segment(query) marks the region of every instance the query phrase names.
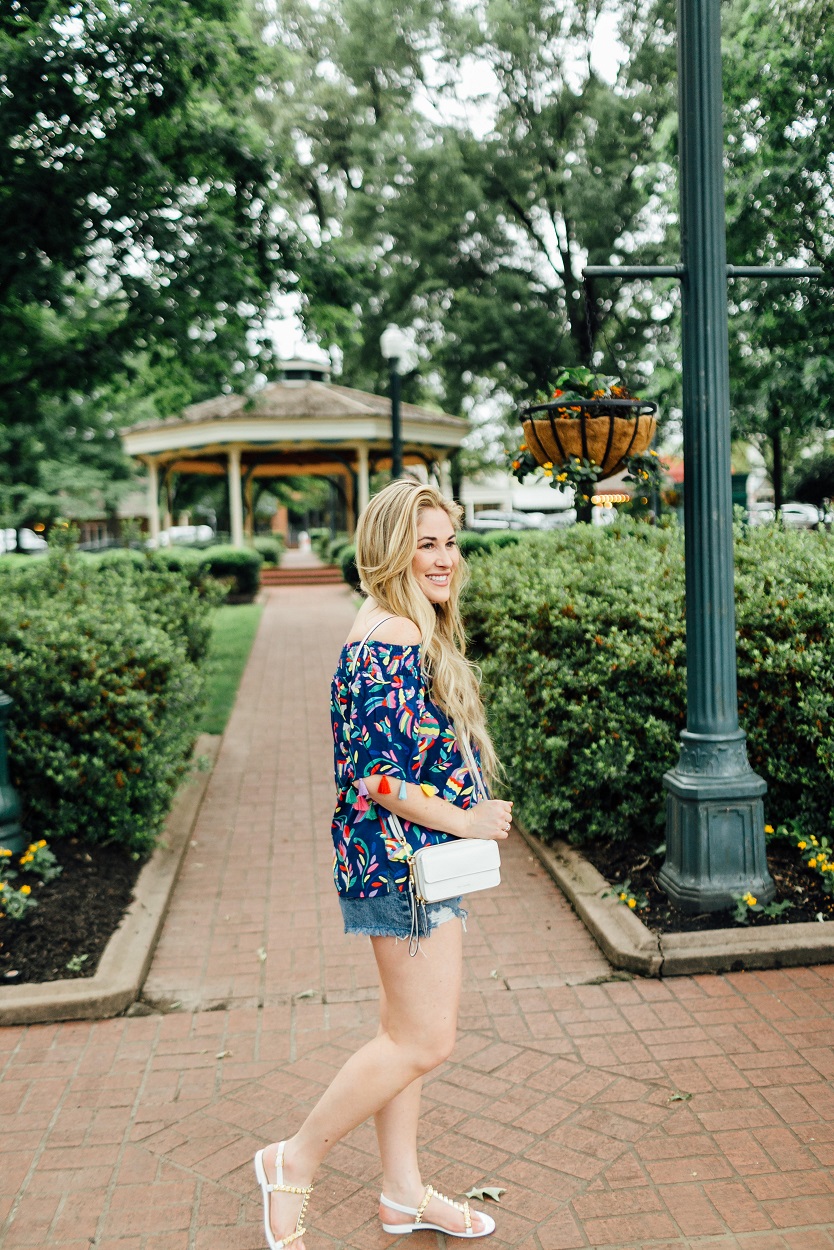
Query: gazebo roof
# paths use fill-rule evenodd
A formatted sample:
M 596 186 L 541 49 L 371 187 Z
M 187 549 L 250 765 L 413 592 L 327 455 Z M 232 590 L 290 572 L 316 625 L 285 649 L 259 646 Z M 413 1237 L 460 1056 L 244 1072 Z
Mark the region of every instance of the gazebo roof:
M 385 450 L 390 444 L 391 407 L 389 398 L 319 380 L 290 378 L 269 384 L 251 396 L 236 394 L 224 395 L 186 407 L 181 413 L 165 419 L 140 422 L 121 431 L 126 452 L 139 457 L 159 457 L 160 461 L 238 446 L 244 454 L 272 450 L 284 456 L 291 452 L 345 449 L 365 444 L 371 452 Z M 404 450 L 410 449 L 419 456 L 459 446 L 470 428 L 466 419 L 421 406 L 405 403 L 401 405 L 401 421 Z

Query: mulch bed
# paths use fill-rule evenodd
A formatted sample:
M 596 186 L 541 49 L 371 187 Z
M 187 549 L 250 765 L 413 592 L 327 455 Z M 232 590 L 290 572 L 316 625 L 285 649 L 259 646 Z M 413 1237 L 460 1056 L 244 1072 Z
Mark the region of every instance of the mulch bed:
M 91 847 L 72 840 L 52 843 L 51 848 L 63 870 L 60 876 L 46 884 L 30 874 L 22 874 L 13 885 L 30 884 L 39 905 L 20 920 L 0 919 L 0 985 L 89 977 L 95 974 L 99 960 L 110 937 L 118 926 L 133 896 L 133 891 L 142 863 L 117 846 L 99 846 Z M 67 964 L 74 959 L 79 961 L 68 969 Z
M 648 907 L 637 912 L 640 919 L 653 931 L 665 933 L 683 933 L 734 927 L 741 929 L 748 926 L 736 925 L 730 912 L 691 915 L 674 908 L 658 885 L 656 878 L 663 862 L 663 855 L 652 856 L 627 844 L 611 842 L 581 849 L 584 855 L 612 885 L 630 879 L 630 890 L 645 893 L 649 901 Z M 834 898 L 823 892 L 818 875 L 805 867 L 794 850 L 787 843 L 776 841 L 768 844 L 768 864 L 777 888 L 775 901 L 790 900 L 794 905 L 780 917 L 772 918 L 756 913 L 749 913 L 749 927 L 757 927 L 819 920 L 821 914 L 827 922 L 834 921 Z

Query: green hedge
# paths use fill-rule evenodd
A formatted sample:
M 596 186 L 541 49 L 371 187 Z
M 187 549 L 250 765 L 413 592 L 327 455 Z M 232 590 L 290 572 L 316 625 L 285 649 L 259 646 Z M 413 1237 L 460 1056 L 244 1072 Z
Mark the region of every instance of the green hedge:
M 253 541 L 254 550 L 259 553 L 266 564 L 273 565 L 279 564 L 284 551 L 284 542 L 282 536 L 278 535 L 270 536 L 256 536 Z
M 344 546 L 339 557 L 339 563 L 343 578 L 352 589 L 358 590 L 360 586 L 360 582 L 359 575 L 356 563 L 356 552 L 355 545 L 351 543 Z
M 530 830 L 548 840 L 564 838 L 576 843 L 611 837 L 653 847 L 661 840 L 665 814 L 661 776 L 677 759 L 679 730 L 684 727 L 686 671 L 682 532 L 621 521 L 612 527 L 577 526 L 568 531 L 529 535 L 511 551 L 498 551 L 475 560 L 465 606 L 472 651 L 482 668 L 490 721 L 520 819 Z M 797 817 L 807 828 L 830 832 L 834 816 L 834 543 L 824 534 L 793 532 L 765 525 L 737 533 L 736 585 L 741 723 L 748 735 L 751 762 L 769 783 L 766 808 L 771 824 Z
M 309 530 L 312 550 L 321 559 L 327 563 L 327 557 L 328 549 L 331 539 L 331 533 L 329 527 L 314 527 Z
M 193 745 L 203 692 L 201 668 L 207 652 L 212 613 L 221 595 L 209 586 L 198 589 L 180 573 L 161 568 L 158 561 L 125 553 L 95 562 L 55 552 L 33 569 L 0 571 L 0 685 L 13 699 L 9 738 L 10 775 L 23 800 L 25 829 L 32 839 L 71 836 L 90 842 L 114 841 L 142 853 L 155 843 Z
M 329 541 L 323 549 L 324 553 L 321 558 L 328 564 L 336 564 L 340 563 L 342 554 L 346 548 L 353 546 L 352 539 L 345 533 L 338 533 Z
M 253 597 L 260 585 L 260 570 L 263 563 L 263 555 L 251 548 L 238 548 L 228 545 L 219 545 L 202 549 L 180 546 L 159 549 L 152 554 L 151 559 L 157 565 L 169 570 L 185 573 L 194 586 L 202 584 L 208 575 L 224 585 L 230 595 L 237 597 Z

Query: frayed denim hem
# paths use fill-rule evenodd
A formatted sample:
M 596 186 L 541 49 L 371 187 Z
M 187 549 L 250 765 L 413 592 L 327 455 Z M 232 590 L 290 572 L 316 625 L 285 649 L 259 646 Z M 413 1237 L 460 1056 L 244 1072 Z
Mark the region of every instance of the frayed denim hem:
M 399 891 L 392 887 L 387 895 L 379 895 L 369 899 L 339 899 L 346 934 L 355 934 L 371 937 L 393 937 L 399 940 L 407 940 L 413 936 L 410 898 L 407 891 Z M 462 906 L 461 896 L 451 899 L 425 905 L 418 904 L 418 936 L 426 939 L 437 926 L 456 917 L 461 919 L 465 932 L 468 913 Z

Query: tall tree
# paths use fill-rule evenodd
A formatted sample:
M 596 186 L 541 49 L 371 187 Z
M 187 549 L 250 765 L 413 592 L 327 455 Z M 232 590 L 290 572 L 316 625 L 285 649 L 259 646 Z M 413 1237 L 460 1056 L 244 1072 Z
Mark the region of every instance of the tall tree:
M 355 263 L 356 310 L 341 339 L 348 375 L 368 385 L 383 382 L 376 344 L 383 324 L 395 319 L 414 326 L 442 401 L 456 410 L 475 395 L 526 396 L 549 380 L 556 366 L 595 360 L 616 368 L 647 369 L 653 341 L 665 333 L 665 319 L 649 316 L 644 291 L 601 289 L 587 316 L 581 274 L 583 263 L 656 256 L 657 243 L 642 241 L 650 189 L 643 184 L 654 128 L 668 104 L 663 92 L 604 81 L 593 67 L 588 48 L 602 6 L 582 0 L 568 6 L 548 0 L 500 1 L 460 9 L 437 0 L 404 9 L 385 0 L 336 0 L 308 6 L 303 0 L 278 0 L 270 37 L 296 50 L 291 89 L 292 126 L 302 135 L 296 176 L 308 195 L 311 227 L 334 253 Z M 282 106 L 276 113 L 285 126 L 290 118 Z M 308 307 L 309 322 L 316 326 L 316 309 Z
M 261 45 L 247 26 L 240 0 L 11 0 L 0 14 L 0 451 L 0 510 L 18 519 L 51 489 L 47 465 L 79 459 L 110 476 L 115 454 L 105 444 L 110 399 L 120 396 L 138 358 L 164 374 L 172 359 L 191 399 L 252 375 L 271 350 L 262 322 L 293 263 L 294 244 L 274 213 L 278 175 L 275 150 L 252 118 L 251 99 L 262 74 Z M 92 433 L 74 437 L 75 427 Z
M 734 414 L 738 431 L 759 444 L 769 464 L 777 505 L 782 501 L 784 475 L 801 446 L 818 440 L 822 431 L 834 428 L 834 117 L 834 0 L 748 0 L 733 4 L 728 17 L 725 87 L 727 106 L 728 194 L 728 251 L 735 263 L 801 263 L 821 265 L 826 272 L 823 281 L 735 282 L 731 288 L 731 332 Z

